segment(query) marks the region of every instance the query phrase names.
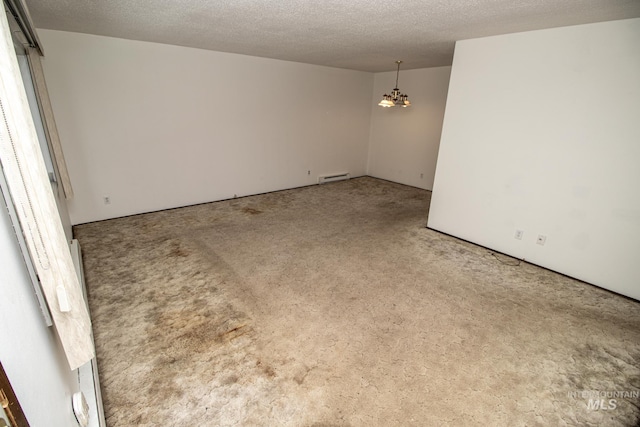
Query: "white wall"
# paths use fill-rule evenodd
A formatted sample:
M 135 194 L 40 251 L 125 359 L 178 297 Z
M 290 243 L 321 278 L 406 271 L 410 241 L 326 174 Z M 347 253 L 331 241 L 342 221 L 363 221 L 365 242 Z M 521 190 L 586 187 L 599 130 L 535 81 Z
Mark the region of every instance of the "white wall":
M 456 47 L 428 226 L 634 298 L 640 299 L 640 148 L 640 18 L 499 36 L 458 42 Z M 535 244 L 538 233 L 548 236 L 545 246 Z M 514 240 L 515 229 L 525 230 L 524 240 Z
M 383 94 L 388 93 L 395 87 L 396 72 L 376 73 L 374 81 L 368 168 L 368 175 L 425 189 L 432 190 L 444 114 L 451 66 L 434 68 L 400 71 L 399 87 L 403 93 L 407 93 L 412 104 L 410 108 L 382 108 L 377 105 Z
M 0 258 L 2 262 L 0 273 L 0 323 L 2 327 L 2 335 L 0 349 L 0 360 L 11 382 L 23 410 L 31 426 L 77 426 L 71 406 L 71 395 L 79 389 L 76 372 L 70 371 L 66 359 L 54 330 L 46 326 L 38 305 L 2 196 L 0 194 Z
M 38 30 L 47 55 L 42 62 L 76 197 L 68 205 L 73 224 L 305 185 L 316 183 L 318 175 L 345 171 L 357 177 L 366 173 L 373 74 L 239 55 L 75 33 Z M 111 205 L 103 204 L 103 196 L 110 196 Z

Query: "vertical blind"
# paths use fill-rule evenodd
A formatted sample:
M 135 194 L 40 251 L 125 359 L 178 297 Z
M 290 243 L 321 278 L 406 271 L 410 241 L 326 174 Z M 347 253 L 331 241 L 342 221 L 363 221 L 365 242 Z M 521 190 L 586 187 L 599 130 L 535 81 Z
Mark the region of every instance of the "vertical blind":
M 8 185 L 10 196 L 18 214 L 21 228 L 40 281 L 59 337 L 71 370 L 75 369 L 94 358 L 94 348 L 92 343 L 90 318 L 83 298 L 79 280 L 74 268 L 68 243 L 66 239 L 38 141 L 21 77 L 6 15 L 1 13 L 0 25 L 0 163 Z
M 43 71 L 42 65 L 40 59 L 40 50 L 30 46 L 27 50 L 27 55 L 39 108 L 42 118 L 47 140 L 51 149 L 52 159 L 66 199 L 69 200 L 73 198 L 73 191 L 56 125 Z

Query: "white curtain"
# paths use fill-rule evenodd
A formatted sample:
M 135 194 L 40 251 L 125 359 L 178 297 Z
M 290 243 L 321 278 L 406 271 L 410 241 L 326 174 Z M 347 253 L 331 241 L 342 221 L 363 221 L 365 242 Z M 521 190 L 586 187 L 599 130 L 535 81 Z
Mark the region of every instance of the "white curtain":
M 69 248 L 60 219 L 28 105 L 7 20 L 4 12 L 0 20 L 0 161 L 9 189 L 11 199 L 16 208 L 23 233 L 49 306 L 56 329 L 71 369 L 75 369 L 94 358 L 90 319 L 83 297 L 78 277 L 75 271 Z M 70 311 L 60 310 L 66 298 Z

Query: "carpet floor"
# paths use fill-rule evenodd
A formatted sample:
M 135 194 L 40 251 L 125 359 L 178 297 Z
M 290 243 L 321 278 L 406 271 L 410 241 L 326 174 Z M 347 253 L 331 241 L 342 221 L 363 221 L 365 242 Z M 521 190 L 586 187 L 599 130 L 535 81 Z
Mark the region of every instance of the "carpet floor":
M 108 427 L 178 425 L 201 426 L 563 426 L 634 426 L 640 424 L 640 303 L 584 283 L 425 228 L 431 192 L 367 177 L 345 181 L 81 225 L 73 229 L 81 244 Z

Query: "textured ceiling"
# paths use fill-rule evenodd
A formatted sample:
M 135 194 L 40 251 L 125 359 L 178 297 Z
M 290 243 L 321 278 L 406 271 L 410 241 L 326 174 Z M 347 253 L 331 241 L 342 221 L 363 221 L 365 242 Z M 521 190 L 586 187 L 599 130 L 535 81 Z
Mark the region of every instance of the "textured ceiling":
M 451 64 L 455 41 L 492 35 L 636 17 L 640 17 L 640 0 L 218 0 L 26 0 L 36 27 L 155 42 L 373 72 L 394 70 L 396 59 L 404 60 L 403 69 L 424 68 Z

